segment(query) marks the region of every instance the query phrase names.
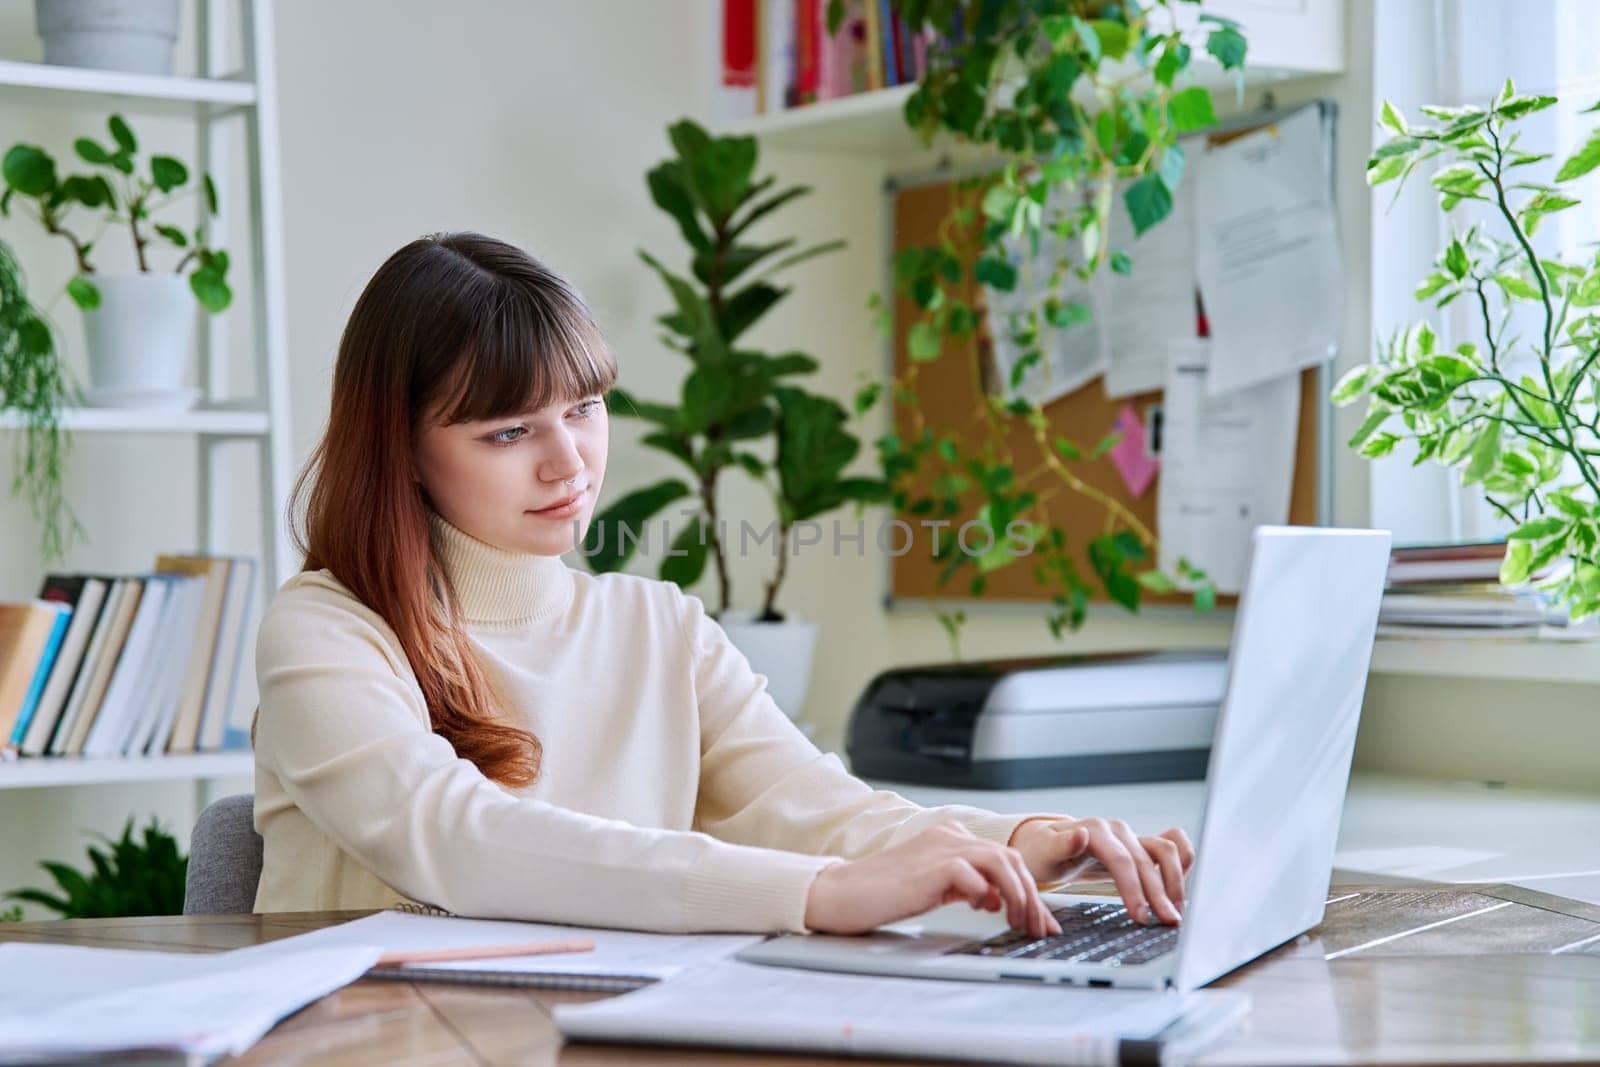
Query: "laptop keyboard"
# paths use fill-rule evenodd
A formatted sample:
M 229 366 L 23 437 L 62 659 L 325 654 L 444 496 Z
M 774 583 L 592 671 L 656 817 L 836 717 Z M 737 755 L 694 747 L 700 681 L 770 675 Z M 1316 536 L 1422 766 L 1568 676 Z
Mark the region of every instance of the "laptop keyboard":
M 951 950 L 946 954 L 962 954 L 998 958 L 1049 960 L 1064 962 L 1091 962 L 1109 965 L 1129 965 L 1145 963 L 1169 952 L 1176 946 L 1179 927 L 1166 925 L 1145 926 L 1135 922 L 1120 903 L 1082 903 L 1068 906 L 1052 911 L 1062 929 L 1061 934 L 1040 938 L 1016 931 L 1008 931 L 985 940 L 971 942 Z

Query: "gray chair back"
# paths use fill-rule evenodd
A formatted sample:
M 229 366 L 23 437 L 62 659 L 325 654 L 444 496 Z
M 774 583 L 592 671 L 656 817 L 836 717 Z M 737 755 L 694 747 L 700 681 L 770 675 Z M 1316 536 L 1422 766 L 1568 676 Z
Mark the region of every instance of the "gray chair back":
M 183 911 L 186 915 L 209 914 L 247 914 L 252 913 L 263 860 L 263 844 L 253 825 L 253 794 L 245 793 L 221 798 L 208 805 L 198 817 L 191 837 Z

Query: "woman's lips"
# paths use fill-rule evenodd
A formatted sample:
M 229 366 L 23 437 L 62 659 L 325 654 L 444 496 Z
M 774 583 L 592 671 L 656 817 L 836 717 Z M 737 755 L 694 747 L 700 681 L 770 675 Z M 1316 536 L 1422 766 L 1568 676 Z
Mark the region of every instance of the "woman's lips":
M 564 518 L 577 513 L 580 509 L 587 490 L 578 493 L 565 502 L 531 512 L 542 517 L 557 518 Z

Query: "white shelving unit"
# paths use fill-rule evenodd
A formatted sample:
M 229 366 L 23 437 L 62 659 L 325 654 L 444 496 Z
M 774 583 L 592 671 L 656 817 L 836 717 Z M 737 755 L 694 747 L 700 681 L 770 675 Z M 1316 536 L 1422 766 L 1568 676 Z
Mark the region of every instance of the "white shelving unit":
M 252 271 L 254 397 L 246 404 L 220 398 L 228 364 L 226 325 L 213 315 L 201 333 L 199 367 L 202 403 L 184 413 L 98 407 L 64 411 L 62 425 L 73 433 L 185 435 L 194 438 L 197 457 L 197 544 L 202 551 L 225 551 L 220 468 L 214 453 L 218 446 L 243 439 L 256 443 L 263 520 L 256 606 L 292 573 L 292 552 L 284 519 L 291 471 L 284 248 L 272 0 L 198 0 L 197 77 L 166 77 L 0 60 L 0 107 L 105 107 L 134 115 L 185 116 L 197 122 L 197 171 L 214 173 L 220 187 L 229 188 L 229 159 L 220 150 L 223 122 L 245 124 L 245 148 L 248 225 L 235 228 L 233 206 L 225 202 L 209 226 L 212 241 L 226 247 L 234 237 L 246 239 Z M 232 752 L 114 759 L 36 758 L 0 763 L 0 789 L 164 780 L 195 780 L 197 804 L 206 801 L 206 781 L 252 774 L 252 754 Z M 225 71 L 229 28 L 236 25 L 242 45 L 243 70 Z M 16 412 L 0 412 L 0 431 L 14 431 L 24 424 Z M 233 7 L 237 22 L 227 20 L 225 7 Z
M 1292 80 L 1333 75 L 1344 69 L 1342 0 L 1303 0 L 1292 10 L 1276 10 L 1255 0 L 1207 0 L 1204 10 L 1239 20 L 1250 45 L 1243 75 L 1225 72 L 1212 58 L 1197 47 L 1186 78 L 1217 93 L 1230 92 L 1240 83 L 1246 90 L 1265 88 Z M 764 149 L 852 153 L 895 158 L 913 157 L 925 149 L 903 119 L 903 107 L 916 86 L 905 84 L 718 124 L 718 133 L 759 136 Z M 1136 73 L 1136 65 L 1126 62 L 1126 73 Z

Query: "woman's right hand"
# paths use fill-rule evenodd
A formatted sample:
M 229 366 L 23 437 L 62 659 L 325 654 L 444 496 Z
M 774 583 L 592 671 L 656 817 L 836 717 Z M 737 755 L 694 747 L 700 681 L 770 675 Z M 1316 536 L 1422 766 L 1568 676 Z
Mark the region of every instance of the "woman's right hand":
M 864 934 L 884 925 L 924 913 L 938 906 L 964 900 L 973 907 L 989 911 L 1005 909 L 1010 927 L 1037 937 L 1058 934 L 1061 928 L 1039 895 L 1036 884 L 1018 850 L 980 838 L 964 826 L 954 821 L 938 824 L 897 845 L 859 859 L 837 863 L 823 869 L 813 880 L 807 896 L 804 924 L 811 931 L 836 934 Z

